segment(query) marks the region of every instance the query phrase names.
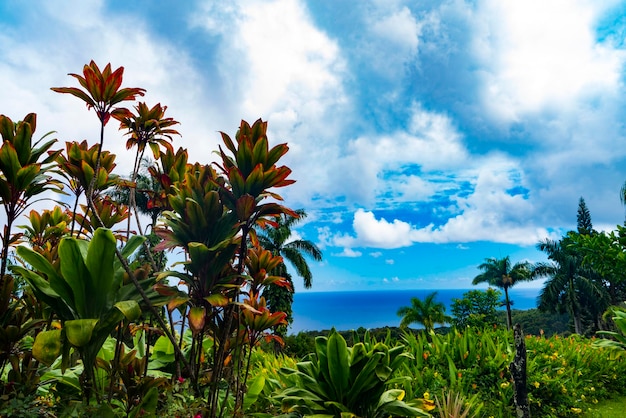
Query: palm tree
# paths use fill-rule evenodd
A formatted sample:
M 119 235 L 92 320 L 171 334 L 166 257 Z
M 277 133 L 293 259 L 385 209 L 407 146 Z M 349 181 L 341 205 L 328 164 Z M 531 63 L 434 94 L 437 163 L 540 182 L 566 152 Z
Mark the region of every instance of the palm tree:
M 306 259 L 307 256 L 316 261 L 322 261 L 322 253 L 312 241 L 302 239 L 290 240 L 292 236 L 292 227 L 307 216 L 305 211 L 301 209 L 296 211 L 298 218 L 284 214 L 277 221 L 277 226 L 262 229 L 257 232 L 258 239 L 261 246 L 275 255 L 279 255 L 291 263 L 299 276 L 303 278 L 305 288 L 312 288 L 312 274 Z M 287 320 L 290 324 L 292 320 L 291 306 L 293 299 L 293 290 L 271 284 L 264 290 L 263 295 L 266 299 L 268 305 L 273 312 L 280 311 L 287 313 Z M 293 281 L 285 263 L 281 263 L 271 274 L 285 278 L 293 285 Z
M 505 296 L 505 304 L 507 311 L 507 328 L 511 329 L 512 325 L 512 321 L 509 295 L 508 290 L 520 281 L 525 281 L 532 280 L 530 263 L 526 262 L 519 262 L 512 266 L 508 255 L 507 257 L 501 259 L 491 258 L 486 259 L 486 261 L 477 267 L 484 272 L 478 275 L 474 278 L 472 283 L 475 285 L 479 283 L 486 282 L 490 285 L 503 289 Z
M 575 333 L 582 334 L 583 300 L 589 301 L 593 300 L 597 304 L 602 304 L 606 299 L 606 291 L 595 278 L 597 274 L 591 269 L 583 266 L 581 257 L 572 251 L 568 251 L 563 242 L 546 239 L 538 244 L 537 248 L 546 253 L 551 262 L 536 264 L 533 269 L 532 276 L 548 278 L 539 296 L 539 308 L 545 311 L 562 313 L 566 311 L 572 317 Z M 588 310 L 595 310 L 591 305 Z
M 445 306 L 443 303 L 433 301 L 438 292 L 433 292 L 427 296 L 423 301 L 418 298 L 411 298 L 411 306 L 403 306 L 398 309 L 397 314 L 401 318 L 400 327 L 405 328 L 413 323 L 422 324 L 426 330 L 427 334 L 434 330 L 434 325 L 438 323 L 444 324 L 452 319 L 445 315 Z

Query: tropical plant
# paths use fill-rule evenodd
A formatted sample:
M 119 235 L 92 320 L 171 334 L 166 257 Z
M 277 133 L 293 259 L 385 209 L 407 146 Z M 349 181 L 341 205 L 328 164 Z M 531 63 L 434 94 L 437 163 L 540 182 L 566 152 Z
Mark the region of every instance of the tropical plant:
M 143 96 L 146 90 L 142 88 L 121 88 L 123 77 L 124 68 L 120 67 L 113 72 L 110 63 L 101 71 L 93 60 L 83 67 L 83 75 L 69 73 L 72 77 L 76 78 L 83 89 L 72 87 L 56 87 L 50 88 L 55 92 L 73 95 L 86 103 L 88 109 L 94 109 L 100 122 L 100 138 L 95 159 L 94 174 L 86 191 L 87 206 L 97 221 L 96 227 L 103 226 L 104 224 L 98 213 L 94 198 L 102 164 L 104 137 L 104 128 L 112 116 L 119 120 L 128 117 L 132 117 L 132 113 L 126 108 L 118 106 L 121 102 L 135 100 L 137 96 Z M 172 343 L 180 361 L 186 363 L 174 336 L 157 311 L 151 304 L 149 297 L 139 282 L 122 253 L 115 247 L 115 253 L 124 270 L 139 293 L 145 305 L 150 310 L 152 318 L 156 320 L 162 330 Z M 184 365 L 193 372 L 187 364 Z
M 30 112 L 22 121 L 14 122 L 8 117 L 0 114 L 0 134 L 2 138 L 2 144 L 0 148 L 0 199 L 6 215 L 6 223 L 1 234 L 2 242 L 2 250 L 0 264 L 0 285 L 4 279 L 7 267 L 9 248 L 20 238 L 11 234 L 14 221 L 33 203 L 40 198 L 43 193 L 48 192 L 61 193 L 62 185 L 50 176 L 51 165 L 59 151 L 51 152 L 44 157 L 56 141 L 56 138 L 39 145 L 50 133 L 43 136 L 40 140 L 33 143 L 33 135 L 36 129 L 36 114 Z
M 582 318 L 584 309 L 581 303 L 581 295 L 588 295 L 587 301 L 599 304 L 606 303 L 607 297 L 606 291 L 596 279 L 597 273 L 591 268 L 582 265 L 582 256 L 569 247 L 570 238 L 566 237 L 561 241 L 545 240 L 540 242 L 537 247 L 546 253 L 551 262 L 545 263 L 537 263 L 533 268 L 533 277 L 548 277 L 539 296 L 539 309 L 550 312 L 567 312 L 573 320 L 575 333 L 579 334 L 583 332 Z M 569 236 L 577 235 L 571 231 Z
M 123 270 L 115 257 L 116 241 L 111 231 L 106 229 L 96 229 L 90 242 L 69 237 L 63 238 L 59 245 L 58 253 L 60 261 L 58 269 L 38 253 L 26 247 L 18 246 L 17 253 L 33 270 L 14 265 L 12 269 L 29 283 L 38 298 L 50 306 L 63 324 L 62 328 L 41 332 L 37 335 L 33 347 L 33 356 L 49 366 L 59 355 L 63 355 L 64 364 L 69 364 L 70 347 L 76 349 L 80 355 L 84 365 L 84 395 L 89 400 L 90 389 L 94 384 L 94 368 L 98 352 L 111 332 L 115 329 L 122 320 L 135 320 L 143 313 L 139 303 L 141 299 L 133 285 L 123 285 Z M 121 251 L 124 256 L 129 256 L 141 243 L 142 237 L 134 237 Z M 154 282 L 148 281 L 143 284 L 144 290 Z
M 597 334 L 604 335 L 611 337 L 613 339 L 600 339 L 595 341 L 594 345 L 598 347 L 603 347 L 614 350 L 622 356 L 626 355 L 626 310 L 618 307 L 612 307 L 609 311 L 614 315 L 612 319 L 618 331 L 598 331 Z
M 294 266 L 298 275 L 303 278 L 305 288 L 310 288 L 312 284 L 312 273 L 305 257 L 309 257 L 316 261 L 322 261 L 322 252 L 312 241 L 301 239 L 292 240 L 292 227 L 307 216 L 305 211 L 301 209 L 295 211 L 297 217 L 286 214 L 277 217 L 275 226 L 268 226 L 257 231 L 258 239 L 261 246 L 276 255 L 280 255 Z M 293 282 L 291 276 L 284 262 L 279 264 L 271 274 L 283 277 L 292 283 L 292 289 L 283 286 L 269 285 L 264 291 L 263 295 L 266 299 L 270 309 L 274 312 L 282 311 L 287 314 L 287 323 L 292 323 Z M 283 336 L 286 332 L 286 327 L 277 331 Z
M 437 291 L 426 296 L 423 301 L 418 298 L 411 298 L 411 306 L 404 306 L 398 309 L 397 314 L 401 318 L 400 327 L 405 328 L 414 323 L 423 325 L 427 334 L 434 330 L 435 323 L 444 324 L 452 319 L 445 315 L 445 305 L 440 302 L 435 302 Z
M 424 411 L 403 401 L 405 391 L 401 389 L 388 389 L 389 385 L 394 382 L 393 373 L 411 356 L 404 352 L 404 345 L 389 347 L 382 343 L 370 342 L 369 338 L 348 348 L 344 338 L 333 330 L 328 337 L 316 337 L 316 351 L 297 364 L 295 368 L 282 368 L 281 373 L 288 377 L 293 376 L 297 377 L 296 386 L 287 388 L 278 395 L 284 412 L 291 412 L 322 417 L 359 417 L 368 418 L 394 416 L 431 416 Z
M 126 129 L 129 137 L 125 148 L 130 149 L 136 145 L 137 150 L 130 180 L 128 184 L 130 192 L 129 195 L 129 205 L 135 212 L 137 227 L 140 234 L 144 234 L 139 218 L 139 210 L 136 203 L 136 197 L 137 181 L 141 165 L 143 160 L 146 147 L 149 146 L 155 159 L 159 159 L 161 152 L 160 144 L 164 144 L 169 145 L 167 141 L 171 141 L 173 135 L 180 135 L 180 133 L 170 127 L 180 123 L 171 118 L 165 118 L 165 112 L 168 106 L 163 106 L 159 103 L 150 108 L 143 102 L 135 106 L 136 114 L 130 114 L 114 116 L 120 120 L 120 129 Z M 129 219 L 128 229 L 130 234 L 130 217 Z M 145 252 L 150 256 L 150 251 Z
M 467 402 L 461 393 L 454 393 L 451 391 L 443 392 L 441 398 L 437 397 L 434 399 L 437 406 L 440 418 L 472 418 L 477 416 L 480 410 L 480 408 L 475 405 L 478 402 Z
M 293 211 L 275 202 L 282 198 L 269 189 L 290 185 L 294 181 L 289 179 L 290 168 L 275 165 L 288 150 L 286 143 L 269 148 L 267 136 L 267 123 L 258 119 L 252 126 L 243 120 L 234 141 L 226 134 L 221 133 L 227 152 L 220 148 L 220 175 L 211 166 L 189 165 L 181 179 L 177 169 L 179 158 L 172 153 L 167 153 L 162 173 L 180 177 L 168 185 L 172 176 L 163 183 L 171 191 L 167 198 L 171 210 L 163 212 L 164 224 L 155 231 L 164 241 L 155 248 L 160 250 L 182 247 L 188 255 L 185 272 L 166 272 L 162 277 L 173 276 L 185 283 L 190 291 L 188 297 L 178 297 L 177 305 L 186 309 L 188 305 L 187 317 L 198 348 L 207 334 L 214 340 L 208 401 L 211 409 L 210 416 L 215 416 L 225 375 L 232 376 L 226 383 L 227 390 L 235 394 L 235 411 L 239 411 L 243 405 L 243 396 L 246 377 L 244 365 L 245 357 L 244 345 L 250 342 L 250 327 L 246 330 L 241 312 L 247 310 L 262 318 L 267 313 L 252 306 L 261 306 L 257 291 L 263 286 L 277 280 L 269 274 L 282 259 L 271 255 L 269 251 L 261 257 L 256 253 L 257 243 L 255 228 L 260 225 L 275 224 L 274 219 L 284 213 L 295 215 Z M 271 327 L 282 323 L 275 316 L 269 322 L 260 318 L 254 329 L 255 334 L 259 332 L 258 326 L 261 322 Z M 246 287 L 250 286 L 247 301 L 239 301 Z M 194 371 L 200 368 L 200 357 L 195 357 Z M 256 269 L 255 253 L 257 262 L 263 260 L 264 268 Z M 262 203 L 270 197 L 274 202 Z
M 485 282 L 492 286 L 503 289 L 505 298 L 505 304 L 507 312 L 507 328 L 512 329 L 511 308 L 511 304 L 509 296 L 509 289 L 519 282 L 532 280 L 531 269 L 530 263 L 526 262 L 520 262 L 516 263 L 512 266 L 508 256 L 501 259 L 491 258 L 486 259 L 485 262 L 477 267 L 484 272 L 475 277 L 472 282 L 474 285 Z

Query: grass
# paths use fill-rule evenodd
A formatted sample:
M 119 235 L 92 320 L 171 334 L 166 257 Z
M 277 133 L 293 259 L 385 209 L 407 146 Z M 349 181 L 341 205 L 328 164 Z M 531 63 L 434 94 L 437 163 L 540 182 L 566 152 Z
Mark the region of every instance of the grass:
M 592 407 L 590 411 L 584 414 L 585 417 L 594 418 L 623 418 L 626 410 L 626 396 L 618 398 L 602 401 L 593 407 Z

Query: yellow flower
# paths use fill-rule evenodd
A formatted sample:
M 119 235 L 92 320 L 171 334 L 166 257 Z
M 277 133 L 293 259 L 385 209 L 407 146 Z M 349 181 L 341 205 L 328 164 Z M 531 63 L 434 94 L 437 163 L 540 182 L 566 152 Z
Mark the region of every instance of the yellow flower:
M 561 388 L 561 392 L 565 394 L 566 392 L 567 394 L 567 387 L 566 389 L 563 385 Z
M 428 392 L 425 392 L 423 395 L 423 397 L 425 400 L 429 400 L 430 398 L 430 396 Z
M 502 389 L 507 388 L 510 386 L 510 382 L 504 382 L 500 385 Z
M 536 381 L 534 383 L 533 381 L 533 386 L 534 384 L 535 388 L 539 388 L 540 387 L 540 383 Z
M 428 412 L 433 410 L 434 408 L 435 410 L 435 402 L 431 400 L 424 399 L 423 403 L 422 408 Z
M 397 398 L 397 400 L 402 401 L 405 396 L 405 392 L 403 389 Z
M 580 408 L 572 407 L 571 410 L 573 412 L 577 414 L 578 414 L 582 413 L 582 409 Z

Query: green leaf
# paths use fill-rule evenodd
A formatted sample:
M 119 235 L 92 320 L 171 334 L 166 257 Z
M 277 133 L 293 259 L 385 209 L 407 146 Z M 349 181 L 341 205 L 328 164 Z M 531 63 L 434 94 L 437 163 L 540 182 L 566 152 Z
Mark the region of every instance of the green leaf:
M 94 233 L 89 244 L 85 265 L 89 273 L 90 283 L 84 287 L 90 292 L 94 292 L 89 297 L 90 311 L 94 313 L 93 317 L 98 317 L 108 310 L 112 305 L 117 291 L 121 283 L 115 283 L 114 266 L 116 241 L 114 235 L 110 230 L 102 228 L 98 228 Z
M 142 312 L 140 306 L 137 301 L 133 300 L 124 300 L 126 301 L 121 301 L 114 304 L 114 307 L 120 311 L 124 315 L 127 320 L 131 321 L 135 320 L 140 317 Z
M 343 399 L 345 393 L 348 389 L 350 371 L 349 370 L 349 354 L 345 340 L 339 333 L 335 332 L 328 337 L 327 351 L 328 367 L 331 383 L 332 383 L 338 400 Z
M 128 416 L 132 418 L 139 416 L 156 416 L 156 411 L 158 403 L 159 393 L 157 387 L 151 387 L 148 391 L 143 397 L 140 403 L 133 408 Z
M 29 123 L 21 121 L 17 123 L 16 130 L 16 134 L 13 141 L 13 144 L 17 153 L 19 162 L 21 166 L 25 166 L 29 163 L 31 151 L 31 145 L 32 135 L 34 130 Z
M 124 246 L 120 251 L 124 258 L 128 259 L 145 241 L 147 237 L 140 235 L 133 235 L 129 239 Z M 117 257 L 116 260 L 117 262 Z
M 224 295 L 219 293 L 215 293 L 208 296 L 203 299 L 213 306 L 226 306 L 229 302 L 229 298 Z
M 9 184 L 15 185 L 17 180 L 17 173 L 21 166 L 20 166 L 16 151 L 12 144 L 8 142 L 4 142 L 0 150 L 0 170 L 4 175 Z
M 29 185 L 34 182 L 37 176 L 40 172 L 40 166 L 37 164 L 32 164 L 19 169 L 16 174 L 16 187 L 20 190 L 26 190 Z
M 100 295 L 96 295 L 92 292 L 88 292 L 86 284 L 91 284 L 91 278 L 88 270 L 85 265 L 81 245 L 75 238 L 63 238 L 60 242 L 58 250 L 60 261 L 61 275 L 72 291 L 73 296 L 72 300 L 74 304 L 73 308 L 81 318 L 95 317 L 99 315 L 89 315 L 94 311 L 90 308 L 92 302 L 90 298 L 102 297 Z
M 49 331 L 42 331 L 35 337 L 35 341 L 32 348 L 32 353 L 34 358 L 49 366 L 56 360 L 61 353 L 62 344 L 61 337 L 61 330 L 51 330 Z
M 263 389 L 265 385 L 265 378 L 263 375 L 259 375 L 251 381 L 248 386 L 248 389 L 245 395 L 243 403 L 243 411 L 245 411 L 252 405 L 256 402 Z
M 73 346 L 81 348 L 87 345 L 91 339 L 93 331 L 99 319 L 77 319 L 75 320 L 69 320 L 65 322 L 64 327 L 67 339 Z
M 35 270 L 47 276 L 51 288 L 62 297 L 67 300 L 72 300 L 71 289 L 48 260 L 40 254 L 27 247 L 20 246 L 16 248 L 17 255 L 21 258 Z

